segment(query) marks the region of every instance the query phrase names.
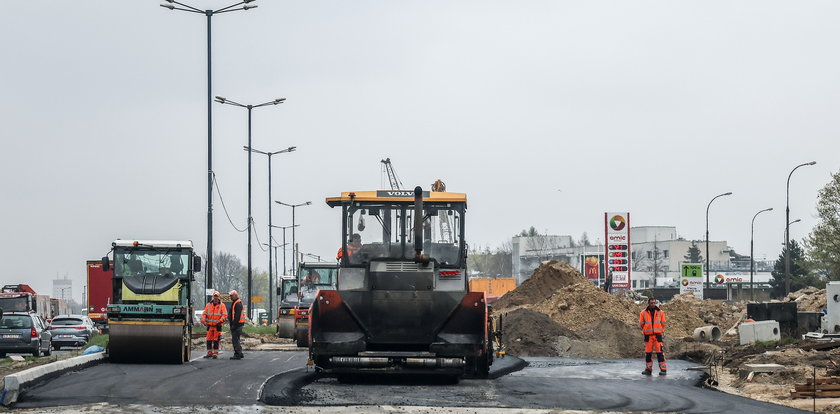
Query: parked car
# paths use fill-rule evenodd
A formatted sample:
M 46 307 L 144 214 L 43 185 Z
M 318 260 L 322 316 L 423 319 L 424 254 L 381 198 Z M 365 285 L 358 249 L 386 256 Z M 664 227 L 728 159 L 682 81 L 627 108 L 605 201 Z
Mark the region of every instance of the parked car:
M 5 357 L 7 353 L 30 353 L 34 356 L 39 357 L 43 355 L 50 356 L 52 343 L 51 344 L 52 335 L 48 329 L 46 324 L 41 317 L 34 313 L 18 312 L 4 313 L 0 322 L 0 357 Z
M 52 319 L 49 329 L 52 334 L 52 345 L 53 349 L 58 350 L 63 346 L 81 346 L 87 343 L 93 335 L 98 334 L 98 330 L 91 319 L 87 316 L 83 315 L 59 315 Z

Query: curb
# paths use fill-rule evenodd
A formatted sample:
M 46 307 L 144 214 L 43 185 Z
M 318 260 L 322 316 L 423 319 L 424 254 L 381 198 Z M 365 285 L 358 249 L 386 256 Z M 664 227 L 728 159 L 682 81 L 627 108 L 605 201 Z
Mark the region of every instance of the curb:
M 259 392 L 258 401 L 268 405 L 293 405 L 298 402 L 298 390 L 316 379 L 320 375 L 315 372 L 306 370 L 305 366 L 291 369 L 275 375 L 266 380 L 260 388 Z
M 66 372 L 83 369 L 87 367 L 101 362 L 105 360 L 105 352 L 100 352 L 92 354 L 79 356 L 58 361 L 51 363 L 38 366 L 6 376 L 4 379 L 4 388 L 0 397 L 0 403 L 6 406 L 9 406 L 18 400 L 25 388 L 30 387 L 44 381 L 58 376 Z

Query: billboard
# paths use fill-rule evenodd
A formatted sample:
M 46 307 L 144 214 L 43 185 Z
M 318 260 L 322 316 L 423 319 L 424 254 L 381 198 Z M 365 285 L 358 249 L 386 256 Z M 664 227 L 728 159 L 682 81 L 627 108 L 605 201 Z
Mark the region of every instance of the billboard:
M 581 274 L 598 287 L 605 278 L 604 259 L 604 254 L 581 254 Z
M 698 263 L 681 263 L 680 276 L 680 294 L 683 294 L 687 292 L 693 292 L 695 297 L 702 300 L 703 298 L 703 286 L 704 282 L 703 271 L 703 265 Z
M 606 270 L 608 275 L 612 275 L 612 288 L 625 289 L 631 289 L 631 278 L 630 229 L 629 212 L 615 213 L 608 212 L 604 214 L 605 222 L 605 252 Z

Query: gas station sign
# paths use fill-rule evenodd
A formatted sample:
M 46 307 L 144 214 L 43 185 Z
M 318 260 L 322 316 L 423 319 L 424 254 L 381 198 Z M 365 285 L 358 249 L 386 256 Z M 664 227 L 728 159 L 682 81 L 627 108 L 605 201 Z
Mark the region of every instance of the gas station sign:
M 605 262 L 607 270 L 607 277 L 612 276 L 612 288 L 623 289 L 631 289 L 631 283 L 630 227 L 629 218 L 629 212 L 619 213 L 611 213 L 607 212 L 605 215 L 605 237 L 606 243 L 605 258 Z

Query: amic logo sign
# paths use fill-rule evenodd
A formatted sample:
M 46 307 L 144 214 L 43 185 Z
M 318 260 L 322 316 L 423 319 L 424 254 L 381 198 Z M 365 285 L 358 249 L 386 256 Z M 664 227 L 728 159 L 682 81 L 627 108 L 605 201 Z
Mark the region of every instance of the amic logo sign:
M 618 215 L 614 215 L 609 221 L 610 227 L 615 231 L 620 231 L 624 229 L 626 225 L 626 221 L 623 216 Z

